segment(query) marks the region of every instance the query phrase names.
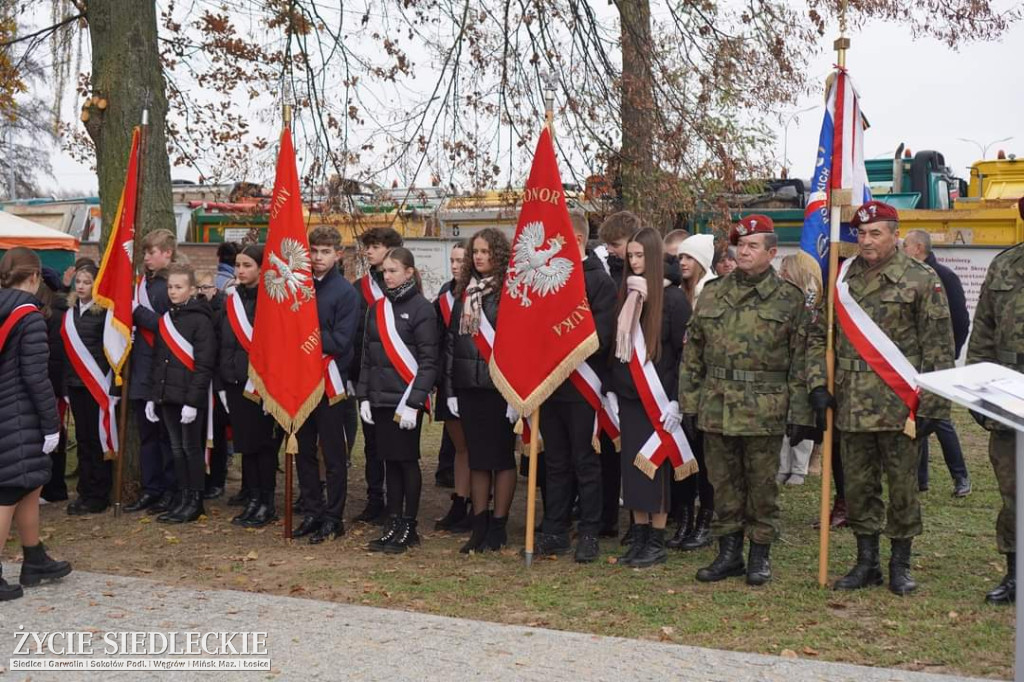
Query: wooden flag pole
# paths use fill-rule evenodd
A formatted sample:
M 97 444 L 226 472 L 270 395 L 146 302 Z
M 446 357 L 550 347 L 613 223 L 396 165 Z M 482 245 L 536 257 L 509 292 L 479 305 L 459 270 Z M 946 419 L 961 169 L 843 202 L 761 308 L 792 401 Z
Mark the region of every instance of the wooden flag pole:
M 290 432 L 286 435 L 285 460 L 285 502 L 284 525 L 284 538 L 290 541 L 293 537 L 293 479 L 294 459 L 297 449 L 295 445 L 296 437 L 294 432 Z M 290 127 L 292 119 L 292 108 L 290 104 L 284 103 L 282 114 L 284 128 L 290 132 Z
M 528 568 L 532 566 L 534 550 L 536 506 L 537 472 L 538 464 L 540 433 L 540 405 L 530 417 L 531 438 L 529 455 L 525 542 L 525 547 L 524 551 L 525 563 Z

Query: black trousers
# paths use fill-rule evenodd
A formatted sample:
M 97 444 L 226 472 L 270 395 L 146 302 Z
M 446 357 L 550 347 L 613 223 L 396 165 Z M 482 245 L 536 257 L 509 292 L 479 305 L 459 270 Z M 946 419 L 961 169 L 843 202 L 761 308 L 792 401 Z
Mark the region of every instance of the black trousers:
M 360 420 L 364 438 L 365 475 L 367 486 L 367 501 L 377 501 L 383 504 L 385 495 L 385 465 L 378 452 L 375 427 Z
M 443 429 L 443 433 L 440 447 L 438 455 L 438 462 L 435 474 L 435 479 L 445 473 L 454 471 L 454 464 L 456 451 L 454 444 L 450 437 L 447 429 Z
M 140 448 L 139 457 L 141 480 L 143 492 L 158 496 L 167 491 L 174 492 L 177 488 L 173 456 L 167 426 L 164 419 L 154 424 L 145 417 L 145 400 L 133 400 L 132 409 L 135 415 L 140 438 Z
M 161 419 L 166 426 L 170 441 L 175 475 L 179 489 L 183 489 L 203 491 L 205 487 L 205 439 L 204 416 L 201 409 L 194 420 L 188 424 L 181 423 L 182 404 L 162 403 Z
M 99 407 L 86 388 L 69 386 L 67 391 L 75 421 L 79 470 L 79 478 L 77 488 L 79 499 L 86 502 L 109 504 L 112 484 L 112 462 L 104 459 L 99 430 Z
M 547 401 L 544 406 L 540 427 L 543 439 L 546 463 L 546 490 L 543 528 L 545 533 L 566 534 L 571 527 L 571 514 L 574 497 L 578 492 L 580 515 L 577 529 L 581 535 L 597 535 L 601 527 L 602 507 L 602 481 L 601 460 L 592 447 L 593 428 L 595 412 L 586 402 L 563 402 Z
M 703 432 L 697 431 L 697 439 L 689 441 L 692 450 L 699 467 L 698 474 L 689 476 L 682 481 L 673 481 L 671 490 L 672 498 L 672 516 L 678 520 L 684 507 L 692 508 L 699 496 L 701 511 L 714 511 L 714 489 L 708 477 L 708 473 L 705 461 Z
M 51 476 L 48 482 L 42 487 L 41 496 L 46 500 L 52 502 L 67 500 L 68 496 L 67 484 L 65 479 L 67 451 L 67 430 L 65 426 L 65 412 L 68 408 L 67 403 L 58 397 L 58 413 L 60 420 L 60 438 L 58 446 L 51 454 Z
M 218 396 L 214 394 L 214 410 L 213 443 L 210 460 L 210 471 L 206 476 L 205 482 L 207 488 L 225 486 L 228 460 L 228 449 L 227 428 L 230 423 L 230 418 Z
M 298 445 L 297 470 L 304 515 L 314 517 L 322 521 L 341 522 L 347 497 L 348 476 L 347 469 L 348 455 L 344 424 L 342 401 L 332 406 L 326 396 L 299 430 L 297 435 Z M 318 444 L 322 450 L 326 472 L 326 504 L 321 487 L 319 469 Z
M 620 504 L 621 476 L 621 460 L 614 443 L 603 431 L 600 436 L 600 455 L 602 498 L 601 525 L 604 530 L 618 527 Z

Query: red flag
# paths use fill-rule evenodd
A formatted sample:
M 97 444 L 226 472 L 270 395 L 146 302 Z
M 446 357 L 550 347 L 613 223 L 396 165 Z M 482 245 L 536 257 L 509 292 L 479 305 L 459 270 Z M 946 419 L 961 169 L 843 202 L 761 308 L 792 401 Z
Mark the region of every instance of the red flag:
M 286 127 L 281 136 L 275 183 L 270 210 L 268 235 L 264 251 L 250 353 L 249 375 L 268 413 L 272 414 L 287 432 L 294 434 L 319 403 L 324 392 L 321 340 L 307 235 L 302 212 L 300 189 L 290 131 Z
M 538 143 L 530 175 L 526 185 L 499 308 L 499 315 L 489 367 L 492 379 L 507 401 L 524 416 L 532 413 L 599 345 L 586 293 L 581 257 L 571 224 L 549 130 L 544 129 Z
M 132 143 L 124 186 L 97 276 L 94 281 L 93 296 L 96 303 L 108 310 L 103 335 L 104 352 L 115 375 L 116 385 L 122 385 L 121 372 L 132 345 L 134 276 L 133 264 L 136 208 L 138 188 L 138 171 L 140 128 L 136 127 L 133 132 Z

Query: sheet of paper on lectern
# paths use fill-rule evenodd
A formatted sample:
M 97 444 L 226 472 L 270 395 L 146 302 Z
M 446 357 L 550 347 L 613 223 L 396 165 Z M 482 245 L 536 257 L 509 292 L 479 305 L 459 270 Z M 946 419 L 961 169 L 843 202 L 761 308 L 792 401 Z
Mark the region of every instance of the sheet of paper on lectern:
M 960 384 L 955 387 L 965 393 L 977 402 L 983 402 L 989 405 L 994 406 L 1017 417 L 1024 418 L 1024 381 L 1013 377 L 1004 377 L 977 384 Z

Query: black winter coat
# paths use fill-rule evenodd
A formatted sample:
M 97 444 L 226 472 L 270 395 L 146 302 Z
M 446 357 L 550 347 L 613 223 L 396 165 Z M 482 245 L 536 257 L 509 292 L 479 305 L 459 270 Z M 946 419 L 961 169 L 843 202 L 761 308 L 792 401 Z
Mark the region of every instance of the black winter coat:
M 229 307 L 233 305 L 226 296 L 222 308 L 216 315 L 219 354 L 217 362 L 219 381 L 229 385 L 244 385 L 248 379 L 249 355 L 239 342 L 230 323 L 227 312 Z M 250 287 L 238 285 L 235 291 L 241 299 L 245 315 L 251 325 L 254 323 L 258 286 Z
M 361 371 L 362 363 L 363 342 L 365 335 L 365 329 L 369 304 L 363 293 L 361 278 L 353 286 L 358 296 L 359 308 L 358 321 L 353 344 L 353 355 L 349 371 L 349 376 L 353 381 L 357 381 Z M 370 274 L 383 292 L 385 288 L 382 270 L 371 268 Z M 344 366 L 339 363 L 340 368 Z
M 89 352 L 98 365 L 102 373 L 106 374 L 110 370 L 103 346 L 103 335 L 106 317 L 104 309 L 94 303 L 83 315 L 78 304 L 66 311 L 64 315 L 72 315 L 79 336 Z M 84 387 L 84 383 L 65 354 L 64 359 L 65 381 L 67 386 L 79 388 Z
M 357 379 L 356 374 L 349 374 L 355 352 L 356 332 L 359 322 L 361 297 L 352 284 L 347 281 L 337 268 L 333 268 L 319 280 L 314 279 L 314 284 L 321 334 L 322 351 L 335 359 L 343 380 L 350 378 Z
M 411 290 L 393 302 L 396 330 L 416 360 L 418 367 L 407 403 L 409 407 L 422 410 L 437 381 L 438 329 L 433 305 L 417 291 Z M 363 342 L 362 363 L 356 394 L 360 401 L 368 400 L 373 408 L 392 408 L 399 404 L 407 385 L 390 361 L 382 343 L 381 332 L 377 319 L 377 308 L 385 302 L 377 301 L 368 311 Z
M 46 323 L 41 314 L 31 313 L 13 327 L 0 353 L 0 487 L 36 488 L 48 482 L 51 474 L 51 458 L 42 452 L 44 436 L 58 433 L 60 428 L 55 397 L 48 378 L 48 364 L 49 352 Z M 4 323 L 16 306 L 27 303 L 38 307 L 39 301 L 31 294 L 15 289 L 2 289 L 0 293 L 0 324 Z
M 456 396 L 460 390 L 471 389 L 484 389 L 497 390 L 490 377 L 488 365 L 480 355 L 472 335 L 459 333 L 463 304 L 462 297 L 457 297 L 453 307 L 451 323 L 445 337 L 445 346 L 444 350 L 445 366 L 444 390 L 447 396 Z M 483 298 L 483 312 L 496 330 L 497 326 L 500 290 L 491 293 Z
M 663 387 L 670 400 L 678 400 L 678 385 L 680 366 L 686 327 L 692 311 L 684 292 L 676 285 L 671 285 L 664 288 L 661 346 L 661 354 L 655 366 Z M 638 394 L 627 364 L 618 360 L 612 351 L 610 356 L 611 372 L 610 380 L 611 390 L 621 398 L 638 400 Z
M 939 277 L 945 290 L 950 310 L 955 347 L 954 359 L 959 357 L 964 344 L 967 340 L 971 322 L 966 303 L 966 298 L 961 281 L 954 271 L 948 267 L 937 262 L 934 253 L 930 253 L 924 262 L 932 268 Z
M 131 367 L 129 383 L 129 398 L 133 400 L 153 400 L 153 389 L 151 381 L 153 374 L 153 350 L 145 340 L 142 333 L 136 330 L 131 353 Z M 153 311 L 141 306 L 136 307 L 133 313 L 133 321 L 137 327 L 150 331 L 154 335 L 158 335 L 160 317 L 171 308 L 171 304 L 167 292 L 166 272 L 161 271 L 151 275 L 147 274 L 148 292 Z
M 66 356 L 61 333 L 61 327 L 64 315 L 68 310 L 68 303 L 65 297 L 55 293 L 50 304 L 50 314 L 46 320 L 49 348 L 48 375 L 56 397 L 59 401 L 66 393 Z
M 184 304 L 171 306 L 170 315 L 176 329 L 193 347 L 195 371 L 190 371 L 172 352 L 162 337 L 158 333 L 154 349 L 152 372 L 152 400 L 157 403 L 188 405 L 197 409 L 206 409 L 209 390 L 217 357 L 217 347 L 211 307 L 206 299 L 200 296 L 191 298 Z
M 591 252 L 583 262 L 583 267 L 587 298 L 593 317 L 600 346 L 598 350 L 588 358 L 587 362 L 604 384 L 607 377 L 608 367 L 608 350 L 614 340 L 616 321 L 617 288 L 598 257 Z M 568 379 L 554 391 L 549 399 L 555 401 L 583 402 L 584 398 Z

